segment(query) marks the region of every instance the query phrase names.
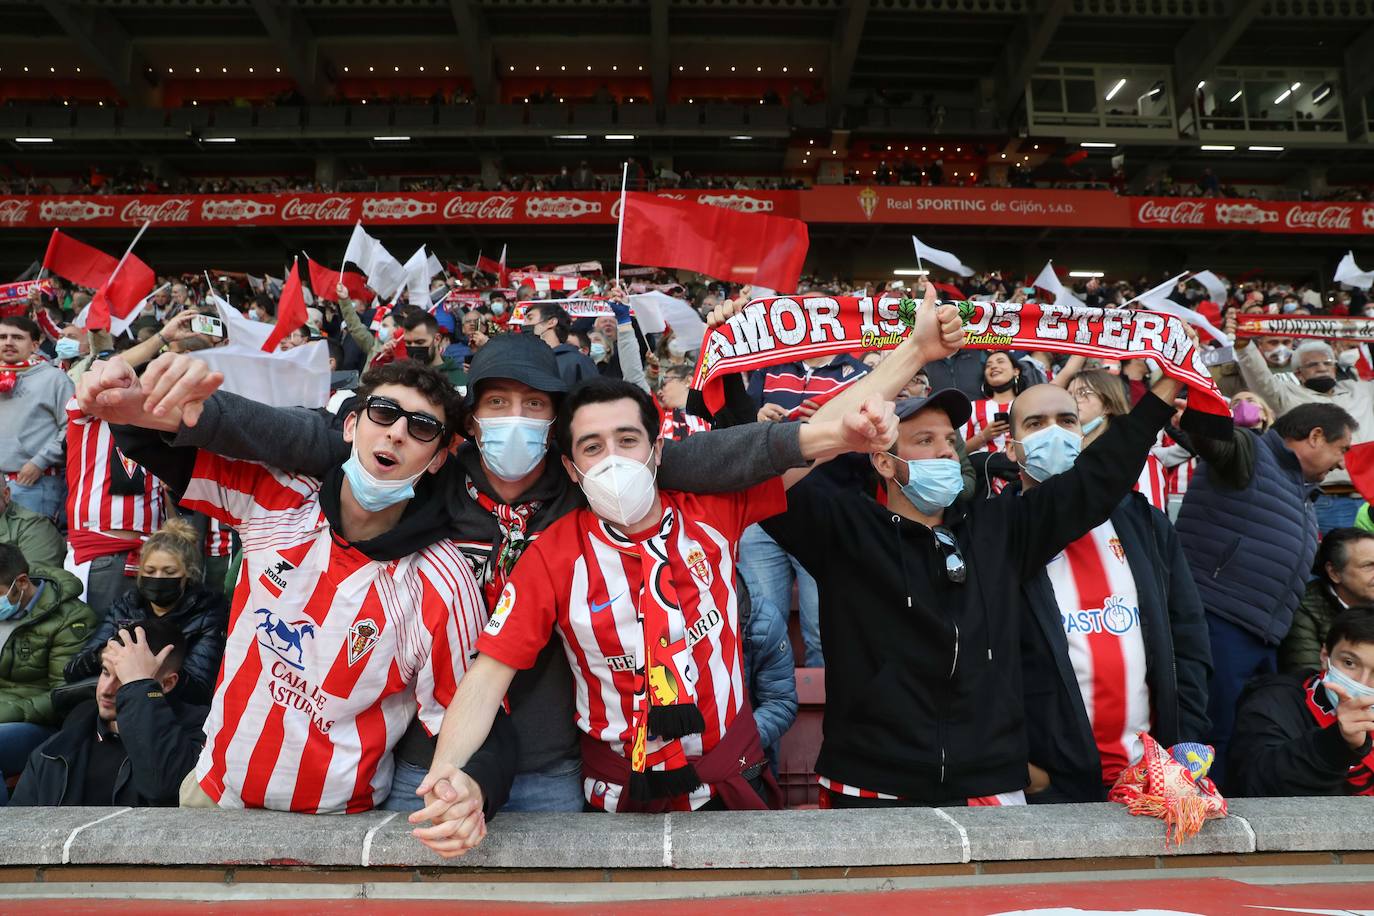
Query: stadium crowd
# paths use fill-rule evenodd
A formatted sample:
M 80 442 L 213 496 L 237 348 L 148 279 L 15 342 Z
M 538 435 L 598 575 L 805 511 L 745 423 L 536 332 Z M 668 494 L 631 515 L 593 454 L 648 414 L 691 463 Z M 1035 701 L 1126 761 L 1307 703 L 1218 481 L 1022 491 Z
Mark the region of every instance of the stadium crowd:
M 447 856 L 472 848 L 499 811 L 645 811 L 778 808 L 777 746 L 797 715 L 794 666 L 825 667 L 824 738 L 815 767 L 822 808 L 1097 801 L 1141 755 L 1145 731 L 1164 746 L 1203 741 L 1217 749 L 1211 775 L 1228 795 L 1334 795 L 1374 793 L 1374 523 L 1343 462 L 1348 448 L 1374 438 L 1374 360 L 1363 341 L 1234 336 L 1239 315 L 1371 315 L 1364 293 L 1254 279 L 1227 280 L 1224 304 L 1185 281 L 1170 296 L 1233 334 L 1210 369 L 1235 421 L 1227 435 L 1188 426 L 1180 383 L 1146 362 L 967 348 L 959 313 L 926 284 L 910 335 L 892 350 L 802 359 L 727 378 L 718 410 L 690 387 L 699 340 L 643 331 L 631 303 L 637 285 L 683 299 L 712 328 L 749 302 L 750 289 L 645 276 L 627 288 L 596 279 L 577 296 L 603 296 L 607 313 L 580 318 L 536 284 L 492 290 L 476 275 L 435 282 L 432 309 L 358 298 L 345 286 L 315 290 L 308 318 L 280 347 L 325 346 L 331 371 L 328 409 L 272 407 L 220 390 L 225 378 L 194 354 L 224 344 L 204 278 L 172 276 L 124 335 L 82 330 L 78 318 L 90 294 L 55 281 L 0 312 L 0 767 L 11 804 L 248 807 L 304 812 L 409 811 L 418 839 Z M 945 283 L 942 297 L 1024 301 L 1037 292 L 1010 272 Z M 272 321 L 274 288 L 221 278 L 214 293 L 249 320 Z M 1088 279 L 1069 290 L 1090 307 L 1124 306 L 1152 283 Z M 801 293 L 904 296 L 894 285 L 804 277 Z M 800 652 L 788 636 L 795 607 Z

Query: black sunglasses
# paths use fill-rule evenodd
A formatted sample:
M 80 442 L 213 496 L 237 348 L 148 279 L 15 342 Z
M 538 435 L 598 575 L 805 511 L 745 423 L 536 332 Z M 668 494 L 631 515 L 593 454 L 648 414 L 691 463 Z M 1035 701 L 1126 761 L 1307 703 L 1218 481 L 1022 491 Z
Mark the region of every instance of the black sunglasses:
M 957 541 L 952 532 L 942 526 L 931 529 L 936 542 L 944 557 L 946 575 L 953 584 L 963 584 L 966 580 L 966 566 L 958 547 Z
M 406 411 L 393 400 L 380 396 L 371 396 L 365 400 L 366 415 L 372 421 L 383 427 L 390 427 L 401 417 L 406 417 L 408 434 L 419 442 L 431 442 L 440 436 L 445 428 L 444 423 L 432 415 L 421 412 Z

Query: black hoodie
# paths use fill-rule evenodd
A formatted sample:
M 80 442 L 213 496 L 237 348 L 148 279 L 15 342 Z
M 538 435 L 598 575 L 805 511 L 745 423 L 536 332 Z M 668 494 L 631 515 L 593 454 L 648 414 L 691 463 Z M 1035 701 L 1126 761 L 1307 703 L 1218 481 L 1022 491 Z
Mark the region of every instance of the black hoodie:
M 1102 522 L 1136 482 L 1157 432 L 1170 417 L 1173 407 L 1148 394 L 1129 415 L 1120 418 L 1079 457 L 1074 467 L 1017 498 L 982 500 L 946 509 L 944 523 L 957 540 L 966 571 L 965 583 L 952 583 L 932 529 L 896 514 L 867 495 L 839 489 L 814 475 L 788 492 L 788 512 L 764 522 L 763 527 L 816 578 L 820 596 L 821 638 L 826 664 L 824 737 L 815 772 L 853 787 L 895 795 L 921 804 L 942 805 L 1023 789 L 1028 780 L 1020 653 L 1021 587 L 1069 544 Z

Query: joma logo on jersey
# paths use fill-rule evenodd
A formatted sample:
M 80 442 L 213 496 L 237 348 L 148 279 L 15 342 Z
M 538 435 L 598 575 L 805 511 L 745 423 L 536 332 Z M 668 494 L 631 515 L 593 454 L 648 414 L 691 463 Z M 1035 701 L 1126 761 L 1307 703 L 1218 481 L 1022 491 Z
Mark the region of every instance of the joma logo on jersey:
M 284 576 L 285 573 L 295 569 L 295 565 L 284 559 L 264 568 L 258 581 L 268 591 L 276 597 L 281 597 L 283 591 L 289 586 Z

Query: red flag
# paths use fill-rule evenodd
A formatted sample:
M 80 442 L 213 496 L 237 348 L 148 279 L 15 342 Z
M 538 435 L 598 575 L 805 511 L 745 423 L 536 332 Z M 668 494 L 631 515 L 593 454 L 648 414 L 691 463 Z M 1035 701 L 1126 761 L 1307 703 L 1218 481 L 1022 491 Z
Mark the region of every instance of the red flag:
M 1353 445 L 1346 453 L 1344 459 L 1345 467 L 1355 488 L 1366 501 L 1374 503 L 1374 442 Z
M 298 271 L 298 265 L 294 263 L 285 283 L 277 307 L 276 321 L 274 329 L 262 346 L 262 351 L 270 353 L 275 352 L 282 340 L 292 332 L 303 326 L 307 321 L 307 311 Z
M 954 286 L 937 282 L 930 280 L 929 282 L 939 291 L 950 297 L 955 302 L 967 300 L 968 296 Z
M 96 293 L 91 302 L 86 324 L 88 329 L 109 329 L 111 317 L 126 318 L 152 290 L 156 282 L 155 272 L 130 251 L 121 268 L 119 259 L 54 230 L 44 258 L 44 268 L 78 285 L 94 289 Z
M 748 214 L 721 207 L 657 197 L 646 193 L 629 193 L 624 205 L 620 261 L 647 266 L 689 269 L 717 279 L 758 285 L 781 291 L 795 291 L 809 245 L 807 225 L 799 220 L 763 214 Z
M 307 259 L 311 287 L 316 298 L 331 301 L 335 301 L 337 294 L 336 289 L 340 282 L 340 275 L 350 298 L 367 302 L 375 296 L 366 284 L 366 279 L 362 274 L 351 271 L 332 271 L 308 258 Z
M 476 266 L 479 271 L 494 274 L 498 277 L 498 286 L 503 287 L 508 286 L 509 271 L 506 264 L 506 246 L 503 245 L 501 257 L 499 262 L 486 257 L 479 252 Z

